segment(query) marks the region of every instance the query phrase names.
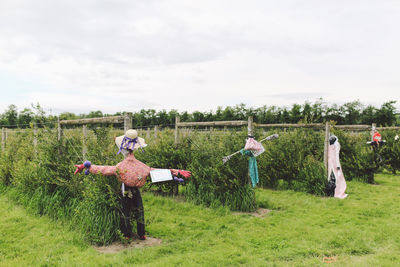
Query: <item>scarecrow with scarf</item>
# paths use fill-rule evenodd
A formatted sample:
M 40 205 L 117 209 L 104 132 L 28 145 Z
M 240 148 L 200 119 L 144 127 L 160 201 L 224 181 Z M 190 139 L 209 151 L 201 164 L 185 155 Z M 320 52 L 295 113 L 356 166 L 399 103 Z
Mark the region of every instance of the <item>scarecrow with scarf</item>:
M 134 236 L 130 222 L 130 214 L 132 210 L 137 224 L 137 233 L 140 240 L 145 240 L 145 225 L 143 203 L 139 188 L 145 184 L 151 170 L 155 170 L 135 158 L 133 151 L 139 148 L 142 149 L 147 146 L 144 139 L 139 137 L 136 130 L 131 129 L 126 131 L 125 135 L 117 137 L 114 141 L 119 148 L 118 154 L 122 152 L 126 158 L 115 166 L 103 166 L 91 164 L 91 161 L 86 161 L 82 164 L 74 166 L 76 167 L 75 175 L 85 169 L 85 174 L 101 174 L 105 176 L 114 176 L 122 182 L 122 194 L 121 198 L 122 202 L 122 216 L 120 222 L 121 231 L 126 238 L 129 239 L 133 238 Z M 189 171 L 174 169 L 170 169 L 171 173 L 174 177 L 175 181 L 179 179 L 175 178 L 179 175 L 185 178 L 192 176 Z
M 245 147 L 242 149 L 233 153 L 233 154 L 226 156 L 222 159 L 224 164 L 228 161 L 229 161 L 231 157 L 239 153 L 241 153 L 241 154 L 249 157 L 249 175 L 251 182 L 251 183 L 254 188 L 259 181 L 258 169 L 257 164 L 256 157 L 263 153 L 265 150 L 261 143 L 261 142 L 271 140 L 278 138 L 278 134 L 273 134 L 259 141 L 255 140 L 254 136 L 249 135 L 246 141 Z

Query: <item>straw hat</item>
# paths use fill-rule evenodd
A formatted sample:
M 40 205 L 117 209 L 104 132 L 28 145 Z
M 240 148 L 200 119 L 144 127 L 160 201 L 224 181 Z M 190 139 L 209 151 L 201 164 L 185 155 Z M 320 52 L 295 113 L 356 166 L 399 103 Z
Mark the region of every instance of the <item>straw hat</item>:
M 120 136 L 115 138 L 115 143 L 121 151 L 121 149 L 133 150 L 137 149 L 141 147 L 143 148 L 147 146 L 144 139 L 139 137 L 137 131 L 132 129 L 130 129 L 125 132 L 125 135 Z

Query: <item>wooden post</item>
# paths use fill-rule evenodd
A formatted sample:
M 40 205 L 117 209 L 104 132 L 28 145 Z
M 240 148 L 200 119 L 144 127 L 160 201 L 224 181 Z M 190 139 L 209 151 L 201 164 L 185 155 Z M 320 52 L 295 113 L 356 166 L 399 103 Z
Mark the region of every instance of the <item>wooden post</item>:
M 324 148 L 324 165 L 326 170 L 326 174 L 328 177 L 329 180 L 328 165 L 328 148 L 329 144 L 330 130 L 330 126 L 329 122 L 326 122 L 325 127 L 325 131 Z
M 175 121 L 175 144 L 178 144 L 179 142 L 179 130 L 178 123 L 180 122 L 180 118 L 177 114 Z
M 58 141 L 61 141 L 62 135 L 62 128 L 60 123 L 60 119 L 58 116 Z
M 376 128 L 376 123 L 372 123 L 371 128 L 371 133 L 370 131 L 371 135 L 371 141 L 373 141 L 373 136 L 375 132 Z
M 154 138 L 157 139 L 157 134 L 158 128 L 157 124 L 154 128 Z
M 124 132 L 125 132 L 130 129 L 132 128 L 132 116 L 133 116 L 131 112 L 126 112 L 124 115 Z
M 147 130 L 146 134 L 146 138 L 150 138 L 150 127 L 148 127 Z
M 36 158 L 37 154 L 37 146 L 38 142 L 37 135 L 38 130 L 37 125 L 35 122 L 33 131 L 34 135 L 34 141 L 33 139 L 34 150 L 34 155 Z
M 249 116 L 248 119 L 248 134 L 249 136 L 253 136 L 253 116 Z
M 82 128 L 83 132 L 82 147 L 82 155 L 84 160 L 86 159 L 87 149 L 86 141 L 87 137 L 87 125 L 83 125 Z
M 6 139 L 6 128 L 3 127 L 2 130 L 2 151 L 3 153 L 5 149 Z

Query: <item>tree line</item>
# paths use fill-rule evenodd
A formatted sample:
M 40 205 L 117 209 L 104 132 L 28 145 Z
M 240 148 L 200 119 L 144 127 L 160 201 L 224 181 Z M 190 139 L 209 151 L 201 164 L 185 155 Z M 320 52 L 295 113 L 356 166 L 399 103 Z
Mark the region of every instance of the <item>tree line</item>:
M 291 107 L 265 106 L 255 108 L 240 104 L 233 106 L 219 107 L 214 111 L 198 111 L 190 112 L 186 111 L 180 112 L 174 109 L 169 111 L 164 110 L 144 109 L 133 113 L 133 123 L 135 127 L 150 127 L 156 125 L 171 126 L 175 124 L 175 117 L 179 114 L 181 122 L 223 121 L 240 120 L 247 120 L 248 116 L 253 116 L 254 122 L 267 124 L 274 123 L 322 123 L 326 121 L 334 121 L 340 125 L 370 124 L 375 123 L 379 126 L 391 126 L 400 124 L 400 119 L 395 107 L 396 101 L 389 101 L 384 103 L 379 107 L 363 104 L 359 101 L 348 102 L 342 105 L 333 104 L 329 105 L 320 98 L 314 102 L 307 101 L 302 104 L 293 104 Z M 0 127 L 17 128 L 26 128 L 31 127 L 34 123 L 39 125 L 54 124 L 58 121 L 58 117 L 54 115 L 47 115 L 41 106 L 37 104 L 19 111 L 16 105 L 12 104 L 0 115 Z M 69 112 L 64 112 L 59 115 L 59 120 L 64 120 L 122 115 L 125 112 L 118 112 L 114 114 L 106 114 L 99 110 L 84 114 L 77 114 Z

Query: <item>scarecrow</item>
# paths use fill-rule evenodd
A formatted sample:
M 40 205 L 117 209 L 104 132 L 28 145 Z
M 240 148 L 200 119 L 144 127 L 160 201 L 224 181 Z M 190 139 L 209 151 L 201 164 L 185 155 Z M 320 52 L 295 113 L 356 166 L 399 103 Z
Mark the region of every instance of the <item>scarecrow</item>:
M 278 134 L 274 134 L 272 135 L 267 137 L 259 141 L 255 140 L 254 136 L 249 135 L 246 141 L 245 147 L 242 149 L 230 155 L 226 156 L 222 159 L 224 164 L 228 161 L 229 161 L 231 157 L 239 153 L 240 153 L 245 156 L 249 156 L 249 174 L 252 186 L 255 187 L 258 182 L 259 182 L 258 169 L 257 164 L 256 157 L 263 153 L 265 149 L 261 143 L 261 142 L 278 138 Z
M 75 175 L 85 169 L 85 174 L 101 174 L 105 176 L 114 176 L 122 182 L 122 193 L 121 197 L 122 207 L 122 216 L 120 222 L 121 233 L 128 239 L 134 238 L 134 236 L 130 222 L 130 214 L 132 210 L 137 224 L 137 234 L 140 240 L 146 240 L 143 203 L 139 188 L 144 185 L 151 171 L 156 169 L 148 166 L 135 158 L 133 151 L 147 146 L 144 139 L 139 137 L 136 130 L 131 129 L 126 131 L 125 135 L 116 137 L 115 142 L 119 149 L 118 154 L 122 152 L 125 157 L 126 158 L 115 166 L 103 166 L 91 164 L 91 161 L 85 161 L 83 164 L 75 165 L 76 168 Z M 175 181 L 182 178 L 177 178 L 179 175 L 185 178 L 189 178 L 191 176 L 191 172 L 183 170 L 173 169 L 169 169 Z
M 370 142 L 370 145 L 373 146 L 374 150 L 378 150 L 380 146 L 384 144 L 385 142 L 385 140 L 382 140 L 382 137 L 380 133 L 375 129 L 374 133 L 372 138 L 373 138 L 372 142 Z
M 383 163 L 383 159 L 379 152 L 382 145 L 387 141 L 383 140 L 382 141 L 382 137 L 380 133 L 375 129 L 374 128 L 374 133 L 372 137 L 372 141 L 367 142 L 367 144 L 371 145 L 375 155 L 375 161 L 377 165 L 381 165 Z
M 337 136 L 333 135 L 329 138 L 328 157 L 328 178 L 327 193 L 329 196 L 333 196 L 337 198 L 343 199 L 347 197 L 347 194 L 345 193 L 346 187 L 346 182 L 344 177 L 339 159 L 340 146 Z

